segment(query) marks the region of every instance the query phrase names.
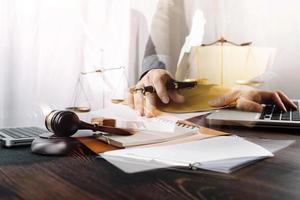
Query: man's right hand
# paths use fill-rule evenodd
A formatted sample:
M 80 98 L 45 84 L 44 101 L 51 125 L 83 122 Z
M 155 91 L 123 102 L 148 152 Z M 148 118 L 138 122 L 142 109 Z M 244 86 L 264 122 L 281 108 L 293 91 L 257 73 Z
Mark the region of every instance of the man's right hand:
M 175 80 L 171 76 L 166 70 L 162 69 L 152 69 L 146 73 L 143 77 L 136 85 L 132 87 L 128 95 L 127 101 L 130 107 L 134 108 L 140 116 L 153 117 L 155 116 L 157 101 L 161 101 L 162 103 L 167 104 L 171 101 L 173 101 L 176 103 L 184 103 L 184 97 L 177 92 L 179 91 L 173 90 L 166 90 L 166 83 L 170 81 Z M 156 93 L 150 93 L 148 92 L 144 95 L 139 89 L 132 93 L 132 89 L 136 89 L 145 87 L 150 86 L 155 87 Z

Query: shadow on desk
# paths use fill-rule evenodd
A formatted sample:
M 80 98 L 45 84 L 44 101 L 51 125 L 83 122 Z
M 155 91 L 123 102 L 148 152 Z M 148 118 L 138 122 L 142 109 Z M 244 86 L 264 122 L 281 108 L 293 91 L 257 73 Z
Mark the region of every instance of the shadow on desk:
M 55 160 L 64 159 L 67 157 L 84 157 L 87 155 L 94 155 L 93 153 L 82 145 L 80 145 L 80 148 L 76 149 L 66 156 L 51 156 L 35 154 L 31 152 L 31 150 L 30 146 L 17 146 L 9 148 L 5 147 L 0 147 L 0 166 L 11 165 L 29 165 L 52 161 Z
M 10 148 L 2 147 L 0 149 L 0 166 L 11 165 L 30 165 L 36 163 L 40 163 L 50 161 L 57 158 L 49 156 L 42 156 L 31 153 L 31 151 L 30 146 L 23 147 L 19 146 L 21 147 L 14 147 Z

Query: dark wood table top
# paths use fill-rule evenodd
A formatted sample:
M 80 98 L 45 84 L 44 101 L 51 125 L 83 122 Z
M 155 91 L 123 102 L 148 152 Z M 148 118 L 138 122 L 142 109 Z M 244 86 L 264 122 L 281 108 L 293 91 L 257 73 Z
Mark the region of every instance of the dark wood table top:
M 193 199 L 230 200 L 239 199 L 248 200 L 261 199 L 266 200 L 271 199 L 286 200 L 300 199 L 300 131 L 255 129 L 241 128 L 217 127 L 218 128 L 243 137 L 256 138 L 254 137 L 273 139 L 291 139 L 297 141 L 287 148 L 276 153 L 274 158 L 264 160 L 230 174 L 217 173 L 203 170 L 164 169 L 132 174 L 126 174 L 104 160 L 98 157 L 82 145 L 67 157 L 43 156 L 32 154 L 29 147 L 5 148 L 0 148 L 0 199 L 118 199 L 181 199 Z M 197 118 L 192 121 L 202 124 L 202 119 Z

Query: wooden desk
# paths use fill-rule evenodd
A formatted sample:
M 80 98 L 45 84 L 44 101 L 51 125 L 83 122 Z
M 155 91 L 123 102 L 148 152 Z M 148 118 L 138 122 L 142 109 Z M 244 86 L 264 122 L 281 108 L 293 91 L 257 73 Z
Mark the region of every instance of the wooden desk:
M 182 200 L 187 199 L 216 199 L 229 200 L 239 199 L 248 200 L 261 199 L 265 200 L 272 199 L 285 200 L 300 199 L 300 131 L 292 131 L 258 130 L 242 128 L 226 128 L 227 131 L 245 137 L 256 137 L 278 139 L 292 139 L 297 141 L 293 145 L 275 154 L 275 157 L 262 161 L 231 174 L 216 173 L 202 170 L 195 171 L 185 170 L 165 169 L 133 174 L 126 174 L 116 168 L 104 160 L 98 158 L 84 147 L 79 148 L 68 157 L 52 157 L 35 155 L 30 152 L 30 148 L 26 147 L 9 149 L 0 148 L 0 199 L 114 199 L 118 200 L 123 199 L 178 199 Z M 194 119 L 193 122 L 202 123 L 202 119 Z

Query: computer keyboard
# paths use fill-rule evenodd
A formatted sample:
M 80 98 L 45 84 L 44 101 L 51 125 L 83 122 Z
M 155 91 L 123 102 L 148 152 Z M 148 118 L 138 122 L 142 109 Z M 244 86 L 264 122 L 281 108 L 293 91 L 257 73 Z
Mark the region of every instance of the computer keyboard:
M 30 138 L 39 136 L 41 134 L 46 132 L 46 130 L 41 128 L 35 127 L 25 127 L 21 128 L 6 128 L 0 129 L 0 137 L 1 135 L 3 138 L 3 134 L 2 136 L 1 133 L 3 133 L 13 138 L 17 139 L 26 138 Z
M 263 110 L 261 114 L 259 119 L 261 120 L 265 120 L 284 121 L 300 121 L 299 105 L 298 101 L 296 101 L 293 103 L 297 106 L 297 110 L 292 110 L 290 109 L 286 112 L 281 111 L 276 105 L 266 105 Z

